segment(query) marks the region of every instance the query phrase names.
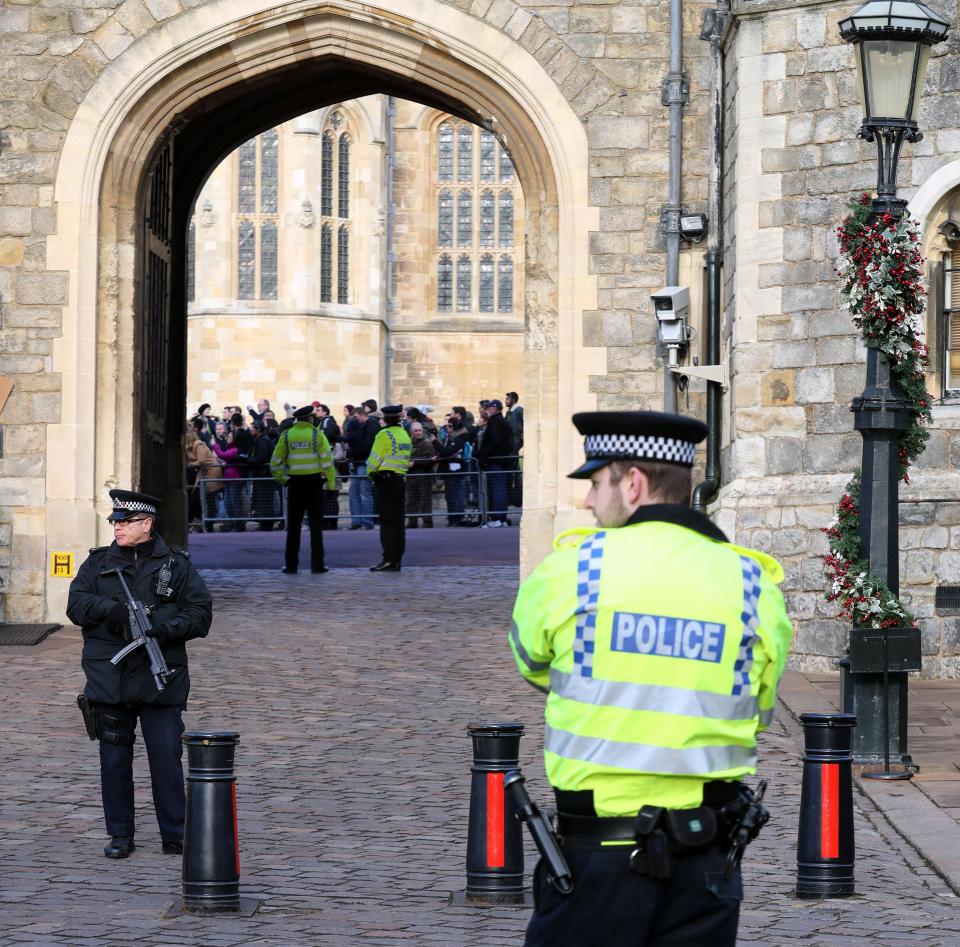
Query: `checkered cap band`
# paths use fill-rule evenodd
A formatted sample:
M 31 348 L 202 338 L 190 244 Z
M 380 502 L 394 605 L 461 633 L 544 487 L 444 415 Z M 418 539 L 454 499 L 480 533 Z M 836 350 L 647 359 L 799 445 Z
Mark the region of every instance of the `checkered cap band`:
M 585 452 L 588 460 L 603 459 L 632 459 L 670 462 L 692 466 L 695 458 L 696 446 L 691 442 L 663 436 L 629 435 L 616 434 L 598 434 L 585 436 Z
M 133 512 L 142 512 L 152 514 L 156 514 L 157 511 L 155 506 L 141 501 L 123 500 L 114 497 L 113 504 L 114 510 L 125 510 Z

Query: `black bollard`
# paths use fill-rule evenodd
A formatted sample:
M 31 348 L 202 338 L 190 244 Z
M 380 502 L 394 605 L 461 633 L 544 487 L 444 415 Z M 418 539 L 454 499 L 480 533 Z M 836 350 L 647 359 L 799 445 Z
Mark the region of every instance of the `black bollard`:
M 240 871 L 238 829 L 236 811 L 236 778 L 234 772 L 234 756 L 239 734 L 232 732 L 208 732 L 189 731 L 182 735 L 188 754 L 186 813 L 182 875 L 183 898 L 182 909 L 187 912 L 208 914 L 240 911 Z
M 805 741 L 797 854 L 797 897 L 805 899 L 848 897 L 855 892 L 854 867 L 855 858 L 852 789 L 852 739 L 857 720 L 856 715 L 845 713 L 805 713 L 800 715 Z
M 524 903 L 523 878 L 524 873 L 522 827 L 516 816 L 515 806 L 505 792 L 504 775 L 519 766 L 519 744 L 525 728 L 519 723 L 472 724 L 467 727 L 473 743 L 473 757 L 467 851 L 467 883 L 463 902 L 454 895 L 454 903 Z

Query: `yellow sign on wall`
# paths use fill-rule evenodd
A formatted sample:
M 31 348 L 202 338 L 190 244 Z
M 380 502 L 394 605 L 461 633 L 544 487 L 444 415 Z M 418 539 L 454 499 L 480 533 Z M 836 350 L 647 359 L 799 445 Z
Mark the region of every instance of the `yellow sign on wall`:
M 72 578 L 74 574 L 74 553 L 70 552 L 52 552 L 50 556 L 50 573 L 52 577 Z

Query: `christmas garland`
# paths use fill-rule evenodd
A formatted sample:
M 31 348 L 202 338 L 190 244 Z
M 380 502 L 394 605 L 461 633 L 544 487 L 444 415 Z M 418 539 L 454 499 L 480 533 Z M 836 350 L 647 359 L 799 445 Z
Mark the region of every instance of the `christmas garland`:
M 900 479 L 909 484 L 909 466 L 922 452 L 929 436 L 930 404 L 924 381 L 929 349 L 921 340 L 921 319 L 927 301 L 918 223 L 905 214 L 899 221 L 887 213 L 871 223 L 871 201 L 866 193 L 849 205 L 849 214 L 837 231 L 840 249 L 836 270 L 844 306 L 850 313 L 867 346 L 878 349 L 888 360 L 893 378 L 905 394 L 912 421 L 900 440 Z M 838 506 L 836 520 L 824 531 L 829 538 L 830 552 L 823 557 L 830 588 L 825 598 L 840 605 L 840 617 L 860 626 L 878 628 L 913 625 L 914 619 L 883 580 L 869 573 L 869 564 L 862 555 L 859 533 L 860 472 L 858 468 L 848 484 Z

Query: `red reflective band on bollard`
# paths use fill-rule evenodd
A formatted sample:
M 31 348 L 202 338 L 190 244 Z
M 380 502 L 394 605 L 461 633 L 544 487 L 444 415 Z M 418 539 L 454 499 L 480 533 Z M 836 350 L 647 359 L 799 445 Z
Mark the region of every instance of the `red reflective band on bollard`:
M 233 815 L 235 847 L 236 869 L 237 876 L 239 877 L 240 873 L 239 839 L 237 810 L 236 783 L 233 783 L 232 788 Z
M 849 897 L 855 893 L 855 849 L 852 792 L 852 740 L 856 719 L 855 715 L 842 713 L 802 713 L 799 718 L 804 730 L 803 766 L 797 848 L 797 898 L 824 898 Z
M 487 773 L 487 810 L 486 814 L 487 860 L 487 866 L 491 868 L 503 868 L 505 863 L 504 836 L 504 773 Z
M 839 764 L 823 764 L 821 772 L 821 858 L 837 858 L 839 854 Z
M 504 787 L 505 774 L 519 766 L 519 748 L 523 724 L 511 723 L 471 724 L 468 729 L 473 746 L 466 861 L 467 884 L 460 901 L 455 900 L 462 895 L 455 893 L 453 903 L 523 903 L 523 829 Z

